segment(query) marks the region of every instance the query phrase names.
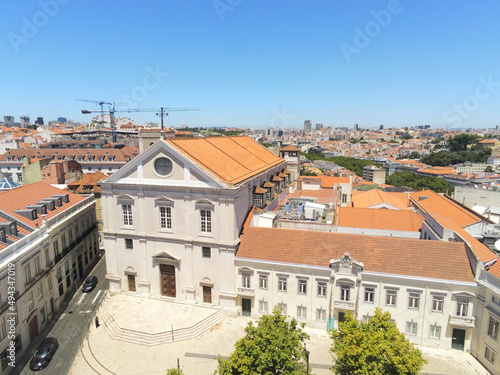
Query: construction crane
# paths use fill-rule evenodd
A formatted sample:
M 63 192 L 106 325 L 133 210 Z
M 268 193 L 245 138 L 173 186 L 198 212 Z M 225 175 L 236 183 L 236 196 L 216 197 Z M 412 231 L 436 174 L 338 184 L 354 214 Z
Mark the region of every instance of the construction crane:
M 88 111 L 90 110 L 81 110 L 82 114 L 88 114 L 96 112 L 100 112 L 101 116 L 101 126 L 103 126 L 104 122 L 104 105 L 109 105 L 110 123 L 111 130 L 112 136 L 112 143 L 116 143 L 117 138 L 116 135 L 116 131 L 114 126 L 113 111 L 111 108 L 112 105 L 114 109 L 114 104 L 112 103 L 107 102 L 103 101 L 98 101 L 82 99 L 75 99 L 78 101 L 89 102 L 94 103 L 100 106 L 100 111 L 98 110 Z
M 114 106 L 113 105 L 113 103 L 111 103 L 103 101 L 99 101 L 82 99 L 75 99 L 78 101 L 89 102 L 94 103 L 100 106 L 101 120 L 102 124 L 104 121 L 104 105 Z M 91 113 L 97 111 L 94 111 L 82 110 L 82 113 L 85 114 Z M 110 108 L 110 113 L 111 111 L 111 106 Z
M 112 111 L 113 113 L 118 112 L 128 112 L 126 113 L 135 112 L 156 112 L 156 115 L 161 117 L 161 128 L 163 131 L 164 127 L 164 116 L 168 116 L 168 112 L 173 111 L 199 111 L 202 109 L 198 107 L 173 108 L 169 108 L 161 107 L 160 108 L 128 109 L 114 109 L 114 107 Z

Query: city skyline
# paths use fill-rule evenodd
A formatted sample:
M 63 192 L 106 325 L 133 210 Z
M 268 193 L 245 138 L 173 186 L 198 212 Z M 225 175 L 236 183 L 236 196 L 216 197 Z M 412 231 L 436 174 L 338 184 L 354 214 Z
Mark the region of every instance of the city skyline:
M 200 107 L 202 111 L 170 113 L 166 120 L 166 126 L 268 128 L 303 128 L 304 119 L 326 126 L 372 128 L 383 124 L 387 128 L 430 124 L 432 128 L 493 128 L 499 124 L 496 110 L 500 96 L 500 72 L 495 63 L 500 56 L 496 43 L 500 36 L 495 17 L 500 9 L 500 4 L 467 2 L 461 9 L 453 2 L 372 1 L 351 3 L 319 1 L 315 3 L 277 1 L 272 3 L 219 0 L 208 2 L 121 2 L 119 6 L 94 0 L 83 3 L 69 0 L 42 0 L 32 3 L 10 3 L 5 5 L 0 44 L 3 70 L 0 115 L 30 116 L 32 122 L 40 115 L 46 122 L 62 117 L 79 122 L 89 122 L 93 116 L 81 114 L 81 110 L 99 110 L 98 104 L 75 101 L 80 98 L 116 103 L 116 108 Z M 126 116 L 139 123 L 160 121 L 155 113 L 118 113 L 117 117 Z

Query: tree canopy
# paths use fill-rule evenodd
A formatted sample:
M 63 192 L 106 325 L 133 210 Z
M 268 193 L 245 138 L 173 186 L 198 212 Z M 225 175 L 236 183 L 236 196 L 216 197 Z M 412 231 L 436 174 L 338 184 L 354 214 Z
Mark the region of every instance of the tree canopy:
M 303 375 L 306 371 L 304 341 L 310 337 L 303 330 L 304 324 L 299 324 L 296 319 L 287 320 L 287 316 L 283 315 L 280 309 L 275 308 L 272 313 L 264 315 L 255 323 L 250 322 L 245 329 L 245 336 L 237 341 L 233 353 L 225 360 L 220 357 L 218 359 L 219 364 L 215 374 L 228 375 L 243 375 L 260 374 L 265 375 L 278 374 Z
M 487 161 L 492 152 L 491 148 L 486 148 L 476 151 L 469 151 L 445 152 L 433 152 L 428 155 L 421 158 L 420 162 L 434 166 L 449 166 L 455 164 L 463 163 L 468 161 L 474 163 L 483 163 Z
M 333 343 L 331 351 L 335 363 L 332 368 L 333 372 L 338 375 L 415 375 L 419 374 L 426 361 L 423 359 L 421 351 L 414 347 L 398 329 L 391 319 L 390 313 L 376 309 L 375 314 L 367 323 L 356 321 L 351 315 L 346 314 L 344 322 L 339 322 L 339 329 L 331 332 Z
M 386 183 L 393 186 L 397 186 L 408 187 L 412 188 L 416 190 L 424 190 L 429 189 L 434 191 L 438 193 L 445 193 L 450 194 L 454 191 L 454 187 L 443 178 L 429 177 L 425 177 L 421 178 L 415 174 L 411 172 L 407 171 L 401 171 L 386 177 Z
M 463 151 L 467 150 L 468 146 L 475 143 L 479 136 L 475 134 L 462 133 L 453 137 L 448 140 L 447 144 L 451 152 L 452 151 Z
M 311 149 L 304 155 L 308 160 L 323 160 L 332 162 L 349 170 L 353 172 L 362 177 L 363 173 L 363 168 L 368 165 L 372 165 L 376 166 L 381 167 L 381 165 L 369 160 L 365 160 L 348 157 L 339 156 L 331 157 L 325 157 L 321 152 Z

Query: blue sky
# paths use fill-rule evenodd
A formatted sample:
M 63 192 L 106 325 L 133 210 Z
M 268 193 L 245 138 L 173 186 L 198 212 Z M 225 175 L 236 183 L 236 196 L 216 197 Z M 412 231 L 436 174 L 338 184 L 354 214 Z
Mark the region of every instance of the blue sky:
M 421 1 L 243 0 L 216 0 L 200 1 L 178 0 L 121 0 L 41 0 L 37 1 L 9 1 L 2 5 L 2 22 L 0 26 L 0 88 L 0 115 L 43 117 L 47 121 L 63 116 L 76 121 L 89 121 L 90 115 L 81 115 L 81 109 L 98 110 L 95 104 L 75 101 L 79 98 L 117 103 L 116 108 L 183 107 L 200 107 L 201 111 L 169 113 L 168 125 L 302 128 L 305 119 L 328 126 L 351 126 L 356 123 L 365 128 L 376 126 L 398 127 L 429 124 L 433 127 L 470 127 L 485 128 L 500 125 L 500 29 L 498 25 L 500 1 Z M 129 117 L 138 122 L 159 121 L 154 113 L 129 113 Z

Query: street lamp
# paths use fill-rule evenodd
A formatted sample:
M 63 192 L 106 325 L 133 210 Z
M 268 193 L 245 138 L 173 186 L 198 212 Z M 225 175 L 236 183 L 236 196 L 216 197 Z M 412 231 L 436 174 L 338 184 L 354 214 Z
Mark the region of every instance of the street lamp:
M 307 350 L 306 345 L 305 343 L 304 345 L 304 349 L 306 357 L 306 367 L 307 365 L 306 370 L 307 368 L 306 373 L 307 374 L 309 374 L 309 359 L 310 351 Z

